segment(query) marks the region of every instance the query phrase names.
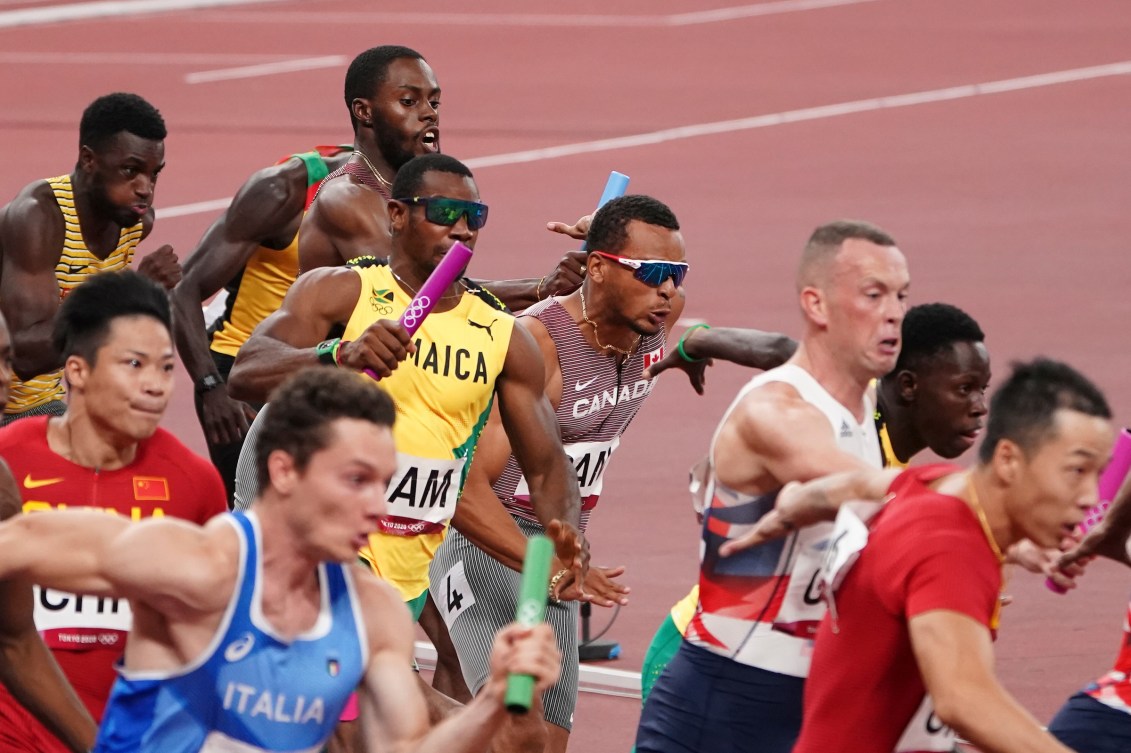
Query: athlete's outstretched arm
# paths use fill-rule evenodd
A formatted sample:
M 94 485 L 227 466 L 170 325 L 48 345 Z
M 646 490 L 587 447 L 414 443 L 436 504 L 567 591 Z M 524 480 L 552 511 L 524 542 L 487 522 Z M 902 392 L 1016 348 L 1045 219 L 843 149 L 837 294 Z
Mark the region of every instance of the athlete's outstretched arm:
M 1062 745 L 1041 728 L 1039 724 L 1000 684 L 994 675 L 993 666 L 992 638 L 988 629 L 972 617 L 953 611 L 940 609 L 913 616 L 908 623 L 914 653 L 928 693 L 934 702 L 935 712 L 942 721 L 984 753 L 1071 753 L 1069 748 Z
M 820 522 L 834 520 L 841 506 L 846 502 L 855 500 L 880 502 L 885 497 L 891 484 L 903 469 L 893 468 L 884 470 L 872 469 L 837 473 L 804 483 L 794 482 L 787 483 L 778 494 L 774 507 L 760 518 L 754 528 L 739 538 L 724 543 L 720 548 L 720 554 L 725 557 L 739 551 L 757 546 L 770 540 L 783 537 L 794 530 Z
M 576 583 L 584 582 L 589 551 L 580 532 L 580 499 L 576 474 L 561 442 L 560 431 L 553 409 L 545 393 L 545 372 L 543 352 L 524 326 L 515 326 L 497 388 L 501 420 L 511 447 L 529 485 L 531 504 L 535 513 L 555 542 L 558 558 L 575 573 Z
M 46 728 L 76 753 L 84 753 L 92 748 L 97 730 L 96 724 L 69 684 L 36 629 L 34 621 L 33 590 L 28 582 L 20 580 L 0 580 L 0 680 L 13 696 Z M 0 460 L 0 520 L 18 515 L 20 511 L 20 498 L 15 484 L 6 465 Z
M 269 167 L 254 174 L 237 192 L 230 206 L 208 229 L 183 267 L 183 278 L 173 291 L 170 298 L 174 313 L 173 322 L 178 352 L 195 386 L 209 373 L 220 378 L 211 356 L 202 307 L 204 302 L 240 273 L 259 245 L 270 242 L 281 248 L 288 244 L 287 231 L 293 237 L 302 214 L 305 195 L 306 168 L 302 161 L 295 158 L 282 165 Z M 230 398 L 225 387 L 203 392 L 203 429 L 211 444 L 235 443 L 246 432 L 251 412 L 247 404 Z
M 551 628 L 544 624 L 529 629 L 512 623 L 496 635 L 491 654 L 491 675 L 486 685 L 470 703 L 430 729 L 424 702 L 411 669 L 412 645 L 411 618 L 398 597 L 382 584 L 365 582 L 359 577 L 359 594 L 363 601 L 371 650 L 370 661 L 359 694 L 359 707 L 363 733 L 370 753 L 469 753 L 485 750 L 492 736 L 505 722 L 507 713 L 502 702 L 508 673 L 530 674 L 536 678 L 536 695 L 556 681 L 560 673 L 560 657 Z
M 767 370 L 785 363 L 797 349 L 797 342 L 784 334 L 766 332 L 754 329 L 734 328 L 698 328 L 686 333 L 682 340 L 683 349 L 689 358 L 705 361 L 715 359 L 723 360 L 758 369 Z M 645 377 L 652 378 L 671 368 L 684 368 L 688 362 L 680 356 L 677 348 L 670 348 L 663 359 L 645 370 Z M 702 394 L 702 384 L 693 381 L 696 391 Z

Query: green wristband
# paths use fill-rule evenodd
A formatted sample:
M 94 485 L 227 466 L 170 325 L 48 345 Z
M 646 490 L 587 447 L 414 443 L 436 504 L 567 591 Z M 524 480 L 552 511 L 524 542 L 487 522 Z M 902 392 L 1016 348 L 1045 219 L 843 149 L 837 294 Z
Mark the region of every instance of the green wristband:
M 710 329 L 710 325 L 704 323 L 701 323 L 690 326 L 682 335 L 677 344 L 677 352 L 684 361 L 690 363 L 695 363 L 703 361 L 703 358 L 693 358 L 688 355 L 684 348 L 684 343 L 690 334 L 697 329 Z
M 318 360 L 322 364 L 332 366 L 337 366 L 337 352 L 341 342 L 340 338 L 335 338 L 320 342 L 315 348 Z

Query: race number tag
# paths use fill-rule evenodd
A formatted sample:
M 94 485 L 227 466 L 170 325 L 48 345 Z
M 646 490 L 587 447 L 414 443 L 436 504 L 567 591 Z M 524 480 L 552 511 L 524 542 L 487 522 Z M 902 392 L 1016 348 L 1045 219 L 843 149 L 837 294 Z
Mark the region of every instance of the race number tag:
M 432 597 L 439 607 L 449 631 L 458 617 L 469 608 L 476 603 L 474 595 L 466 577 L 463 560 L 458 560 L 448 571 L 444 576 L 440 585 L 441 589 L 440 593 L 433 592 Z
M 929 696 L 924 696 L 922 703 L 894 749 L 896 753 L 949 753 L 955 750 L 958 742 L 956 733 L 949 727 L 942 723 L 934 712 L 933 702 Z
M 883 503 L 856 501 L 845 503 L 840 507 L 819 574 L 819 579 L 825 599 L 828 604 L 834 632 L 838 631 L 837 616 L 834 593 L 858 559 L 868 540 L 868 521 L 882 508 Z

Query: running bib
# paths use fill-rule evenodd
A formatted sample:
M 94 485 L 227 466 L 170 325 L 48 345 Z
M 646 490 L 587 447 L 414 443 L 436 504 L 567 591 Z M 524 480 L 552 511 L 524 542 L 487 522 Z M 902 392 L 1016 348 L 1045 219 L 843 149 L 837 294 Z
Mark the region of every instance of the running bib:
M 935 715 L 932 701 L 929 696 L 924 696 L 923 701 L 894 749 L 896 753 L 950 753 L 957 748 L 957 735 Z
M 132 614 L 127 600 L 86 595 L 77 595 L 35 585 L 34 590 L 34 619 L 36 627 L 49 648 L 67 650 L 83 650 L 93 648 L 122 647 L 132 622 Z
M 460 491 L 465 458 L 446 460 L 417 457 L 397 452 L 398 470 L 389 484 L 387 500 L 388 512 L 380 524 L 382 533 L 397 535 L 414 535 L 442 530 L 447 521 L 453 517 Z
M 615 449 L 619 446 L 620 440 L 619 436 L 607 441 L 579 442 L 564 445 L 564 450 L 569 457 L 576 473 L 583 510 L 591 509 L 595 506 L 603 488 L 603 474 Z M 518 499 L 529 500 L 530 490 L 524 474 L 519 480 L 513 496 Z
M 826 549 L 819 574 L 819 591 L 827 603 L 833 631 L 838 632 L 837 622 L 838 618 L 835 599 L 835 590 L 839 587 L 867 544 L 869 535 L 868 522 L 882 508 L 883 503 L 855 501 L 843 504 L 838 511 L 833 531 Z

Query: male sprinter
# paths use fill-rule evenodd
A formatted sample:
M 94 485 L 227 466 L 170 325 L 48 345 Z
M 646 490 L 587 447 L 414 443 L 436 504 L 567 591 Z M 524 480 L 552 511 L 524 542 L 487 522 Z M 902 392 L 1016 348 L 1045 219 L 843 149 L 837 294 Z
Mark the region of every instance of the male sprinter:
M 24 188 L 0 213 L 0 309 L 11 326 L 15 355 L 14 378 L 2 423 L 34 415 L 61 415 L 65 408 L 61 370 L 64 357 L 51 344 L 53 320 L 63 298 L 91 274 L 127 268 L 138 242 L 150 234 L 154 220 L 153 201 L 157 177 L 164 166 L 165 123 L 156 109 L 136 94 L 117 93 L 98 98 L 85 109 L 79 126 L 79 158 L 72 174 L 33 182 Z M 139 271 L 171 289 L 178 281 L 181 271 L 171 247 L 164 245 L 141 261 Z
M 818 569 L 832 524 L 799 533 L 784 544 L 757 548 L 729 560 L 719 557 L 719 548 L 770 510 L 777 493 L 788 481 L 805 480 L 839 470 L 881 467 L 881 457 L 868 390 L 870 382 L 893 369 L 900 347 L 900 328 L 905 313 L 909 276 L 904 256 L 889 235 L 867 222 L 839 221 L 817 227 L 804 248 L 797 276 L 798 298 L 805 325 L 801 345 L 786 364 L 756 377 L 740 392 L 718 426 L 709 451 L 699 606 L 682 646 L 655 685 L 643 710 L 635 748 L 640 753 L 726 750 L 789 753 L 800 727 L 802 690 L 808 670 L 811 638 L 825 609 L 808 588 Z
M 89 713 L 68 683 L 35 627 L 33 606 L 34 596 L 31 584 L 20 581 L 0 581 L 0 682 L 24 709 L 73 753 L 86 753 L 94 742 L 96 726 Z M 22 753 L 28 749 L 20 735 L 26 717 L 23 710 L 13 712 L 13 706 L 0 703 L 0 753 Z M 21 513 L 19 489 L 6 464 L 0 459 L 0 521 Z M 6 399 L 12 368 L 12 349 L 6 323 L 0 315 L 0 399 Z M 47 749 L 55 749 L 58 745 L 52 742 Z
M 194 383 L 197 412 L 213 460 L 232 496 L 239 452 L 250 421 L 258 407 L 233 399 L 224 388 L 237 352 L 258 324 L 277 309 L 299 270 L 298 228 L 323 179 L 351 161 L 352 169 L 362 168 L 361 177 L 384 174 L 391 179 L 409 158 L 439 151 L 439 89 L 432 71 L 420 54 L 406 47 L 387 45 L 365 50 L 352 61 L 345 78 L 345 99 L 354 133 L 353 146 L 323 147 L 296 155 L 255 173 L 237 192 L 229 208 L 209 228 L 184 266 L 184 277 L 173 292 L 178 351 Z M 350 259 L 346 254 L 386 256 L 390 250 L 383 184 L 345 181 L 351 187 L 346 200 L 358 208 L 358 216 L 347 214 L 359 227 L 308 227 L 308 266 L 338 265 Z M 574 289 L 580 282 L 579 261 L 567 255 L 556 270 L 542 279 L 489 282 L 490 289 L 515 311 L 539 298 Z M 224 287 L 228 296 L 222 316 L 206 331 L 201 304 Z M 319 238 L 351 246 L 322 257 L 309 248 L 322 249 Z M 345 187 L 333 186 L 320 195 L 320 207 L 328 210 Z M 576 235 L 580 224 L 551 223 L 551 230 Z M 371 163 L 378 172 L 367 172 Z
M 559 555 L 569 566 L 581 569 L 577 485 L 562 448 L 550 406 L 543 393 L 544 371 L 539 347 L 490 294 L 464 278 L 452 284 L 411 341 L 397 319 L 454 241 L 473 247 L 488 213 L 469 170 L 455 158 L 433 153 L 409 161 L 398 173 L 389 210 L 393 246 L 388 262 L 319 269 L 300 277 L 277 312 L 266 319 L 239 352 L 229 383 L 237 397 L 263 401 L 266 392 L 297 368 L 318 363 L 374 373 L 394 398 L 398 413 L 398 470 L 388 492 L 389 514 L 362 553 L 419 613 L 428 592 L 427 568 L 456 506 L 476 444 L 496 393 L 507 431 L 520 451 L 540 517 L 556 536 Z M 332 328 L 343 328 L 342 338 L 320 342 Z
M 663 357 L 668 322 L 678 319 L 685 303 L 681 285 L 689 267 L 677 218 L 666 205 L 648 196 L 626 196 L 610 201 L 595 214 L 588 235 L 588 272 L 579 291 L 531 306 L 517 321 L 538 343 L 546 364 L 545 395 L 555 409 L 562 442 L 576 472 L 582 499 L 581 525 L 583 532 L 601 493 L 604 476 L 624 432 L 652 390 L 653 381 L 642 378 L 643 368 Z M 497 414 L 487 425 L 449 536 L 440 548 L 430 569 L 432 594 L 449 628 L 468 687 L 477 692 L 489 680 L 489 638 L 516 613 L 525 538 L 543 533 L 543 524 L 530 502 L 529 483 L 518 461 L 520 449 L 511 445 Z M 564 657 L 562 678 L 543 696 L 545 725 L 513 725 L 499 736 L 493 749 L 498 752 L 538 749 L 565 751 L 572 725 L 578 690 L 578 601 L 554 602 L 547 613 Z M 626 602 L 627 589 L 610 580 L 624 569 L 590 568 L 585 590 L 603 606 Z M 555 597 L 573 583 L 568 568 L 559 562 L 554 580 Z
M 159 286 L 131 271 L 94 274 L 63 301 L 55 321 L 54 348 L 65 356 L 64 375 L 69 386 L 66 411 L 59 417 L 38 416 L 0 428 L 0 451 L 19 483 L 27 517 L 51 517 L 60 509 L 91 508 L 103 516 L 135 520 L 152 517 L 177 517 L 201 524 L 226 509 L 223 487 L 214 469 L 158 425 L 172 394 L 174 357 L 167 296 Z M 35 590 L 35 624 L 95 721 L 100 719 L 115 676 L 114 665 L 121 658 L 131 617 L 126 603 L 46 588 Z M 13 723 L 4 730 L 25 750 L 48 751 L 64 750 L 49 732 L 16 704 L 14 697 L 0 691 L 0 712 Z
M 1098 476 L 1110 458 L 1113 436 L 1110 410 L 1100 390 L 1066 364 L 1038 359 L 1018 366 L 992 398 L 986 434 L 973 471 L 938 465 L 900 471 L 846 473 L 786 488 L 779 497 L 774 512 L 778 532 L 791 531 L 835 515 L 839 505 L 848 500 L 889 500 L 870 523 L 862 551 L 829 598 L 836 603 L 820 625 L 805 694 L 804 722 L 794 753 L 874 753 L 893 750 L 927 692 L 934 703 L 937 716 L 980 750 L 1008 753 L 1067 753 L 1070 749 L 1057 742 L 1011 697 L 994 676 L 992 640 L 997 627 L 1004 552 L 1024 538 L 1043 548 L 1056 548 L 1098 500 Z M 728 543 L 721 554 L 725 560 L 765 537 L 760 527 Z
M 134 524 L 124 517 L 74 511 L 22 516 L 0 526 L 0 579 L 16 577 L 103 599 L 128 598 L 135 615 L 124 663 L 94 748 L 95 752 L 192 753 L 199 751 L 317 751 L 325 743 L 350 693 L 359 687 L 361 719 L 369 750 L 470 752 L 482 750 L 507 714 L 501 701 L 508 673 L 530 674 L 542 688 L 558 674 L 558 659 L 548 627 L 509 626 L 497 636 L 492 691 L 431 731 L 411 670 L 412 628 L 399 594 L 354 564 L 356 550 L 385 514 L 385 489 L 397 465 L 391 430 L 395 412 L 388 396 L 354 373 L 305 370 L 280 389 L 259 449 L 264 493 L 253 514 L 219 516 L 205 526 L 161 517 Z

